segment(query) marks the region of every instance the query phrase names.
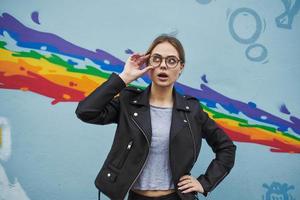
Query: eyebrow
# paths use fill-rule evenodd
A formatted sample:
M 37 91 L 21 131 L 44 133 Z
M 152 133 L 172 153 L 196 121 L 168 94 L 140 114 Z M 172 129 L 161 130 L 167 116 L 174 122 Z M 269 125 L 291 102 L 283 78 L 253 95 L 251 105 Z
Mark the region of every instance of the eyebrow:
M 151 55 L 158 55 L 162 57 L 164 57 L 160 54 L 158 53 L 154 53 Z M 175 55 L 168 55 L 165 57 L 173 56 L 177 58 L 179 58 Z

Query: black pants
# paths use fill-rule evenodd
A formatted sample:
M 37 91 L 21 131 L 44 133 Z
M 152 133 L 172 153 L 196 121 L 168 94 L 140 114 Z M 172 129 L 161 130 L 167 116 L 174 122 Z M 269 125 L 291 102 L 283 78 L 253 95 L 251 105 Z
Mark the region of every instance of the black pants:
M 176 192 L 174 192 L 170 194 L 165 195 L 157 197 L 150 197 L 144 196 L 135 192 L 131 190 L 129 192 L 128 199 L 126 200 L 180 200 L 180 198 Z

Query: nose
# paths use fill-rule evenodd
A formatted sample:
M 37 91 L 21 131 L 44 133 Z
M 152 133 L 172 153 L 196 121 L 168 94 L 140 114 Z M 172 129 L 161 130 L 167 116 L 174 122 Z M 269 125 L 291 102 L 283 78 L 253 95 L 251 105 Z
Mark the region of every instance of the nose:
M 165 59 L 163 59 L 160 65 L 160 68 L 162 69 L 164 69 L 162 68 L 167 69 L 166 63 Z

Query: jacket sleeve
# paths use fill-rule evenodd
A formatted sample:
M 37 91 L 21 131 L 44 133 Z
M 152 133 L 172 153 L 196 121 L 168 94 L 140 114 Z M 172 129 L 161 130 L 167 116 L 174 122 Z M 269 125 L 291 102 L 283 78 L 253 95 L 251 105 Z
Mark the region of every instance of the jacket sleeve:
M 119 114 L 120 107 L 119 96 L 116 96 L 122 89 L 126 87 L 125 83 L 116 73 L 112 73 L 108 80 L 98 87 L 93 91 L 84 99 L 79 102 L 75 112 L 78 118 L 85 122 L 93 124 L 100 124 L 102 125 L 112 123 L 117 123 Z
M 203 187 L 204 191 L 203 195 L 206 196 L 224 179 L 226 175 L 228 175 L 230 171 L 234 165 L 236 148 L 232 141 L 229 137 L 214 121 L 215 120 L 210 119 L 207 113 L 202 110 L 200 103 L 200 110 L 199 114 L 202 122 L 202 130 L 204 134 L 203 136 L 206 140 L 208 144 L 212 149 L 215 154 L 215 158 L 211 161 L 205 173 L 205 174 L 200 175 L 197 179 Z

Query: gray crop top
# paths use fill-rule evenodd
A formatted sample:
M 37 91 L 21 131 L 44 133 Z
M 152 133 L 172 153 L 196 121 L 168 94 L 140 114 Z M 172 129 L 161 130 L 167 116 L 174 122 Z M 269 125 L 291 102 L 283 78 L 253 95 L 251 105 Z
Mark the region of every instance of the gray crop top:
M 172 108 L 159 107 L 151 105 L 150 106 L 151 121 L 152 131 L 152 137 L 150 149 L 147 161 L 143 170 L 138 178 L 134 184 L 132 188 L 134 189 L 147 190 L 161 190 L 174 189 L 174 184 L 172 178 L 170 167 L 169 158 L 169 138 L 171 122 L 172 112 Z

